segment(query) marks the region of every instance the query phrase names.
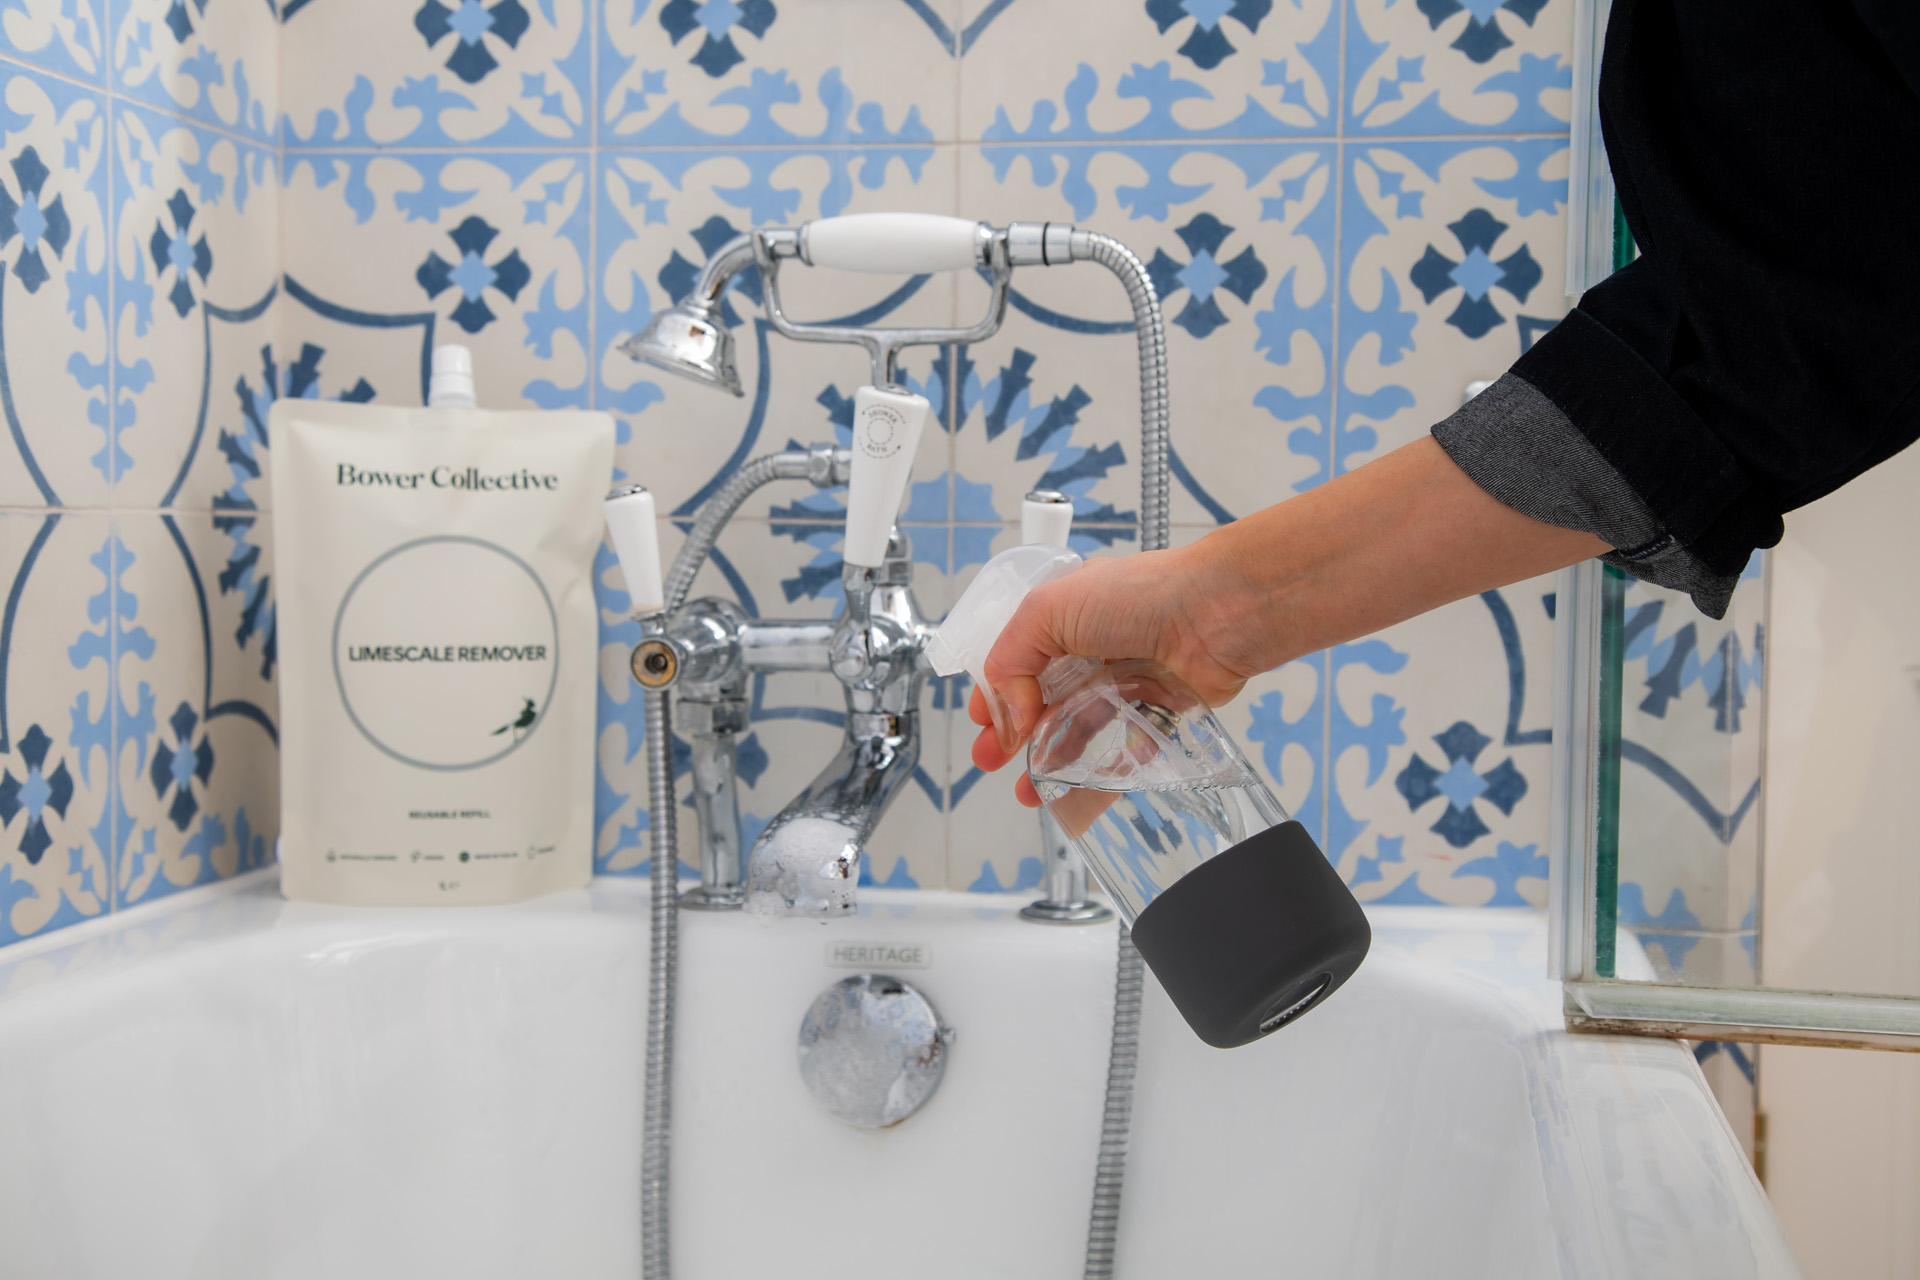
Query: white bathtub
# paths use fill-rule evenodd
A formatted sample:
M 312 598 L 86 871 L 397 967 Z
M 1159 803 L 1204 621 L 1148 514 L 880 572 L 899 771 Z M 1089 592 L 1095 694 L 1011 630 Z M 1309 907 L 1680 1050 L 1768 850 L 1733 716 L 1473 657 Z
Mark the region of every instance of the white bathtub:
M 10 1277 L 244 1278 L 637 1277 L 638 1137 L 647 922 L 643 887 L 616 882 L 514 908 L 376 911 L 285 904 L 268 872 L 227 890 L 0 952 L 0 1274 Z M 1123 1277 L 1515 1277 L 1781 1277 L 1798 1276 L 1767 1203 L 1684 1049 L 1664 1041 L 1569 1037 L 1560 1028 L 1558 988 L 1543 979 L 1544 927 L 1533 914 L 1434 908 L 1374 909 L 1374 953 L 1346 989 L 1296 1025 L 1245 1050 L 1212 1051 L 1192 1036 L 1150 980 L 1117 1271 Z M 672 1183 L 675 1274 L 683 1280 L 1078 1277 L 1104 1082 L 1114 943 L 1112 927 L 1048 928 L 1015 919 L 1019 898 L 866 890 L 859 919 L 828 924 L 684 913 Z M 814 995 L 848 971 L 827 967 L 829 940 L 912 944 L 928 951 L 929 967 L 904 972 L 958 1033 L 943 1085 L 924 1109 L 891 1131 L 854 1131 L 817 1109 L 796 1072 L 795 1032 Z

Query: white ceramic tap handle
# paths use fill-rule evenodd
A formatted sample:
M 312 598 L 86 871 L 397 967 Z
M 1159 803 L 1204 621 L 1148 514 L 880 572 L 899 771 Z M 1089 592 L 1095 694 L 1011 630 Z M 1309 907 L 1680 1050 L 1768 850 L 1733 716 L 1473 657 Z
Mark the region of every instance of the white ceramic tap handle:
M 986 242 L 983 225 L 966 219 L 925 213 L 890 212 L 845 215 L 808 222 L 800 229 L 802 258 L 812 266 L 858 271 L 903 274 L 971 269 L 982 263 L 982 247 Z
M 1023 500 L 1021 510 L 1021 540 L 1023 544 L 1041 544 L 1060 547 L 1068 546 L 1073 514 L 1072 500 L 1065 495 L 1054 491 L 1038 490 L 1028 494 Z
M 604 516 L 629 594 L 633 614 L 643 616 L 660 612 L 665 606 L 655 503 L 650 492 L 638 484 L 618 487 L 609 493 L 604 503 Z
M 928 400 L 903 389 L 862 386 L 855 392 L 851 472 L 848 489 L 844 560 L 855 566 L 878 568 L 884 561 L 888 538 L 906 493 L 921 432 L 932 409 Z

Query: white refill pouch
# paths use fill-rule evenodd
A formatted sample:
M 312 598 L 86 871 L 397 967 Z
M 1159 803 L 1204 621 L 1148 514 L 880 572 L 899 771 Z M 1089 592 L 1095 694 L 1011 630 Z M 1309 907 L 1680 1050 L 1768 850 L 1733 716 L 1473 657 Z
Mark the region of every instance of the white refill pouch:
M 591 874 L 597 621 L 590 573 L 602 532 L 601 502 L 610 482 L 615 429 L 610 416 L 587 412 L 493 412 L 461 407 L 409 408 L 281 399 L 271 410 L 271 475 L 280 668 L 282 888 L 288 898 L 359 905 L 497 904 L 587 884 Z

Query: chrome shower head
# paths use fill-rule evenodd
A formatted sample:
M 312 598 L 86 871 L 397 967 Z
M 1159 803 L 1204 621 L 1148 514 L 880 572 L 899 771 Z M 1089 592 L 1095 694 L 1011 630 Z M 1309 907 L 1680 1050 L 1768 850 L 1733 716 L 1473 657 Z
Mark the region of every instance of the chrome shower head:
M 700 303 L 698 293 L 654 316 L 643 331 L 629 339 L 620 349 L 630 357 L 740 396 L 744 394 L 734 363 L 732 335 L 710 306 Z

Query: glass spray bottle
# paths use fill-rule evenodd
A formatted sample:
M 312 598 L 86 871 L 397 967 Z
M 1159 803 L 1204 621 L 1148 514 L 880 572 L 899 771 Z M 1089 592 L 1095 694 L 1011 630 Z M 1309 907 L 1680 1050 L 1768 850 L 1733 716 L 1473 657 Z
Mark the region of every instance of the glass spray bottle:
M 1110 663 L 1068 656 L 1054 661 L 1040 679 L 1046 708 L 1028 742 L 1028 773 L 1045 807 L 1112 898 L 1143 957 L 1192 1029 L 1210 1045 L 1233 1048 L 1272 1033 L 1324 1001 L 1356 971 L 1370 946 L 1370 929 L 1358 903 L 1302 825 L 1290 817 L 1195 691 L 1168 668 L 1146 659 Z M 1060 547 L 1022 546 L 993 558 L 956 605 L 927 651 L 937 673 L 969 671 L 999 717 L 998 698 L 984 681 L 984 657 L 1029 590 L 1078 568 L 1079 556 Z

